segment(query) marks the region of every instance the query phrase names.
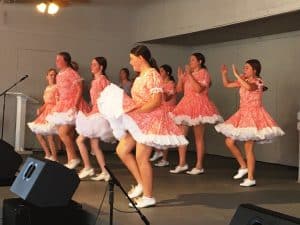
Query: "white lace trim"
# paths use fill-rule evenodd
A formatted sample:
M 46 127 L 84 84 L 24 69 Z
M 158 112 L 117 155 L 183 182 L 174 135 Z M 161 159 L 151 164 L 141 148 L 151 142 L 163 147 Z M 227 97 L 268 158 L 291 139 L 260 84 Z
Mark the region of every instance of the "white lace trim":
M 71 109 L 66 112 L 54 112 L 50 114 L 46 117 L 46 120 L 50 123 L 52 123 L 56 125 L 75 125 L 76 118 L 77 114 L 74 110 Z
M 46 123 L 42 124 L 34 123 L 35 122 L 30 122 L 26 124 L 28 125 L 28 126 L 33 133 L 38 134 L 45 135 L 49 135 L 58 134 L 57 128 L 56 128 L 55 124 Z
M 230 124 L 229 124 L 222 123 L 215 126 L 215 129 L 219 132 L 223 134 L 227 137 L 229 137 L 235 140 L 244 141 L 250 140 L 257 141 L 260 143 L 270 143 L 272 139 L 279 136 L 283 136 L 285 134 L 280 127 L 267 127 L 259 130 L 255 127 L 241 128 L 237 128 Z
M 150 90 L 151 95 L 152 94 L 161 93 L 163 92 L 163 89 L 161 88 L 156 87 L 151 89 Z
M 137 142 L 153 147 L 160 149 L 164 149 L 176 147 L 183 145 L 188 145 L 188 142 L 184 135 L 176 136 L 178 135 L 160 135 L 144 134 L 139 128 L 135 122 L 131 117 L 124 113 L 123 117 L 123 121 L 125 129 L 129 131 L 129 132 Z
M 205 123 L 213 124 L 224 121 L 222 117 L 220 115 L 216 115 L 216 114 L 212 116 L 200 116 L 196 118 L 192 119 L 191 117 L 186 115 L 177 116 L 173 115 L 175 114 L 169 113 L 170 117 L 173 119 L 176 124 L 180 125 L 195 126 L 201 124 L 207 124 Z

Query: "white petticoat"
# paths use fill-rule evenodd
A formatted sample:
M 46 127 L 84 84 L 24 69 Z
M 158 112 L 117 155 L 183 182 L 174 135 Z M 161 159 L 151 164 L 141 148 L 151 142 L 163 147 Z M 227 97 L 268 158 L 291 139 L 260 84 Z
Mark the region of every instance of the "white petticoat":
M 193 119 L 189 116 L 184 115 L 180 116 L 174 116 L 171 111 L 169 114 L 172 119 L 173 119 L 175 123 L 179 125 L 194 126 L 201 124 L 212 124 L 219 123 L 224 121 L 222 117 L 222 116 L 216 114 L 212 116 L 200 116 L 196 118 Z
M 56 128 L 55 124 L 47 123 L 40 124 L 42 123 L 40 123 L 31 122 L 27 123 L 28 126 L 33 133 L 43 135 L 51 135 L 58 134 L 57 128 Z
M 110 126 L 109 122 L 99 113 L 97 113 L 87 116 L 83 113 L 80 110 L 79 112 L 76 119 L 76 129 L 77 133 L 85 137 L 92 138 L 100 138 L 102 141 L 107 142 L 112 142 L 115 140 L 112 132 L 112 128 Z
M 77 114 L 77 112 L 73 109 L 71 109 L 66 112 L 54 112 L 50 114 L 46 117 L 46 120 L 50 123 L 57 125 L 75 125 Z
M 244 141 L 248 141 L 250 140 L 255 141 L 260 144 L 266 143 L 270 143 L 275 137 L 282 136 L 285 134 L 280 127 L 275 126 L 273 127 L 268 127 L 258 130 L 258 129 L 254 127 L 244 128 L 237 128 L 230 124 L 221 123 L 217 125 L 216 124 L 215 128 L 217 131 L 223 134 L 227 137 L 229 137 L 233 139 L 233 140 Z
M 188 142 L 184 135 L 174 135 L 170 134 L 166 135 L 144 134 L 139 128 L 137 124 L 129 115 L 125 114 L 122 116 L 123 120 L 123 125 L 124 129 L 129 131 L 133 138 L 139 143 L 140 143 L 159 149 L 165 149 L 172 148 L 184 145 L 188 145 Z

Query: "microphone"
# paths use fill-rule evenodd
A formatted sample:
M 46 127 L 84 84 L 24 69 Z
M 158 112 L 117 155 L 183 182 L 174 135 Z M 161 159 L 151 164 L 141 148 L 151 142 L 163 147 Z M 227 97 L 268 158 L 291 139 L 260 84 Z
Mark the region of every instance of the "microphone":
M 24 80 L 30 76 L 28 75 L 26 75 L 22 77 L 19 81 L 20 82 Z

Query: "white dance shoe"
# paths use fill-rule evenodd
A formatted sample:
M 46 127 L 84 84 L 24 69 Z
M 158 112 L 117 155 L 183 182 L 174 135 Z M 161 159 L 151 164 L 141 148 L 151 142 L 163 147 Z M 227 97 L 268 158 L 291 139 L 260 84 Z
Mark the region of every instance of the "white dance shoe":
M 163 157 L 163 153 L 162 152 L 158 152 L 156 150 L 153 155 L 150 159 L 151 162 L 155 161 Z
M 169 162 L 165 160 L 161 159 L 163 160 L 161 160 L 158 162 L 154 164 L 154 166 L 159 167 L 164 167 L 169 166 Z
M 256 185 L 256 181 L 255 180 L 251 180 L 247 178 L 248 179 L 244 179 L 244 180 L 241 184 L 240 182 L 240 186 L 245 187 L 251 187 Z
M 170 173 L 176 174 L 181 173 L 187 170 L 188 170 L 188 165 L 186 164 L 183 166 L 178 166 L 180 165 L 176 166 L 176 168 L 172 170 L 170 170 Z
M 240 179 L 244 177 L 246 174 L 247 176 L 248 170 L 249 169 L 245 168 L 243 169 L 239 169 L 236 175 L 233 176 L 233 179 Z
M 95 173 L 93 168 L 83 168 L 78 175 L 80 179 L 83 179 L 87 177 L 93 176 Z
M 64 166 L 70 169 L 74 169 L 80 164 L 81 160 L 79 159 L 73 159 L 71 160 L 66 164 Z
M 109 182 L 110 176 L 108 173 L 103 172 L 99 174 L 94 177 L 91 178 L 91 180 L 96 181 L 102 181 L 103 180 L 107 182 L 108 180 Z
M 143 196 L 143 197 L 138 198 L 134 200 L 135 204 L 137 208 L 142 208 L 151 207 L 156 205 L 156 201 L 155 198 L 151 197 L 147 197 Z M 134 206 L 130 203 L 129 202 L 129 207 L 133 207 Z
M 204 169 L 202 168 L 203 169 L 194 168 L 191 170 L 186 172 L 187 174 L 192 175 L 196 175 L 203 174 L 204 173 Z
M 134 199 L 132 198 L 136 198 L 143 194 L 143 189 L 141 184 L 137 184 L 137 185 L 132 187 L 131 189 L 128 193 L 129 198 Z

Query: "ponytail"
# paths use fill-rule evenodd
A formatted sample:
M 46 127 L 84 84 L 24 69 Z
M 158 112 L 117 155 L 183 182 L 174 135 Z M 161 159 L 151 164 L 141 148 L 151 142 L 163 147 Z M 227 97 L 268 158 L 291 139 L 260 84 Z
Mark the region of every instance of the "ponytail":
M 144 45 L 139 45 L 131 49 L 130 53 L 138 57 L 138 56 L 142 56 L 145 61 L 152 67 L 159 71 L 156 61 L 152 56 L 150 50 Z

